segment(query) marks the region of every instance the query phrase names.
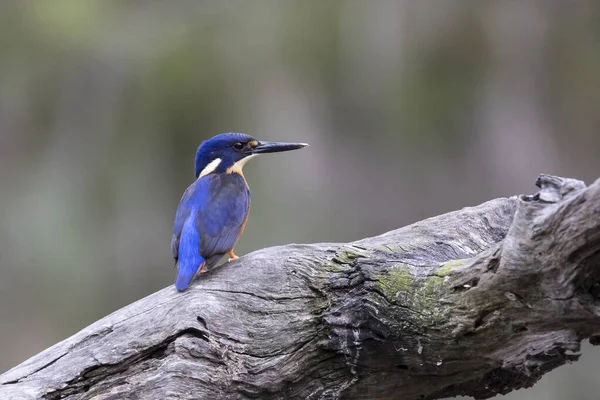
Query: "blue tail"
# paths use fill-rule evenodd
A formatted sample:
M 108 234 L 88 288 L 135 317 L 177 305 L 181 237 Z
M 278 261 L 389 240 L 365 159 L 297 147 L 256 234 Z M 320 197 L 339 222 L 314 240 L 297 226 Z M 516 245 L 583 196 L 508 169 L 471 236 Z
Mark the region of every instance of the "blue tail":
M 200 237 L 195 225 L 197 211 L 193 210 L 184 223 L 179 243 L 177 276 L 175 286 L 178 291 L 182 291 L 186 289 L 198 270 L 206 260 L 199 254 L 199 243 Z

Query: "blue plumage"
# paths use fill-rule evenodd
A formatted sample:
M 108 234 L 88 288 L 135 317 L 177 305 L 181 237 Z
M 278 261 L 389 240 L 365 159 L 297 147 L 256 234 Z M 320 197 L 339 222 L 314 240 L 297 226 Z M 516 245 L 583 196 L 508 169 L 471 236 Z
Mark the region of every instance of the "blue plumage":
M 212 173 L 202 177 L 194 182 L 186 192 L 178 208 L 175 224 L 172 249 L 177 249 L 174 253 L 178 259 L 178 273 L 176 286 L 179 291 L 185 289 L 196 273 L 206 260 L 211 258 L 216 261 L 233 249 L 245 223 L 250 205 L 250 193 L 243 177 L 237 173 L 227 174 L 216 174 Z
M 198 147 L 195 158 L 195 176 L 197 178 L 205 167 L 217 158 L 223 159 L 218 168 L 217 173 L 222 173 L 239 159 L 239 152 L 235 151 L 222 151 L 225 149 L 230 149 L 234 143 L 248 143 L 252 141 L 256 141 L 252 136 L 241 133 L 224 133 L 216 136 L 204 142 Z
M 248 135 L 237 133 L 229 133 L 216 136 L 202 143 L 198 149 L 195 160 L 196 181 L 185 191 L 176 213 L 171 248 L 178 269 L 176 283 L 177 290 L 184 290 L 198 272 L 213 266 L 227 253 L 232 258 L 236 258 L 233 249 L 245 226 L 250 208 L 250 191 L 242 172 L 242 167 L 252 156 L 263 153 L 292 150 L 307 146 L 301 143 L 288 143 L 260 142 Z
M 195 275 L 199 268 L 206 260 L 198 253 L 198 244 L 200 241 L 200 235 L 194 223 L 198 214 L 198 210 L 192 210 L 188 217 L 183 223 L 182 230 L 178 233 L 182 239 L 179 243 L 177 252 L 179 257 L 178 272 L 175 285 L 178 290 L 184 290 Z

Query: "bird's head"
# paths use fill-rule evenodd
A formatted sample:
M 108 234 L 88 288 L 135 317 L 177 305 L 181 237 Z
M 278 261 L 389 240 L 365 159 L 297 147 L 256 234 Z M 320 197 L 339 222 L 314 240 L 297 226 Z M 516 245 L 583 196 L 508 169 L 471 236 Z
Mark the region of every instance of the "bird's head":
M 244 164 L 250 159 L 259 154 L 288 151 L 302 148 L 309 145 L 302 143 L 268 142 L 260 141 L 247 134 L 239 133 L 222 133 L 211 138 L 203 142 L 197 149 L 195 160 L 195 172 L 196 178 L 212 173 L 229 173 L 236 172 L 240 173 Z

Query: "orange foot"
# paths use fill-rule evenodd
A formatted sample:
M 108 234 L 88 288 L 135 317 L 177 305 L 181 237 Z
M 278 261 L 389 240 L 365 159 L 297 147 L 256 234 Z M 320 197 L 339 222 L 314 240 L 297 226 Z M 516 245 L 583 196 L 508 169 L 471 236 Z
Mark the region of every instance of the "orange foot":
M 203 263 L 200 267 L 196 274 L 198 275 L 203 273 L 207 271 L 203 270 L 205 269 L 206 263 Z
M 233 249 L 232 250 L 228 252 L 229 257 L 228 262 L 232 262 L 231 261 L 239 258 L 239 257 L 235 255 Z

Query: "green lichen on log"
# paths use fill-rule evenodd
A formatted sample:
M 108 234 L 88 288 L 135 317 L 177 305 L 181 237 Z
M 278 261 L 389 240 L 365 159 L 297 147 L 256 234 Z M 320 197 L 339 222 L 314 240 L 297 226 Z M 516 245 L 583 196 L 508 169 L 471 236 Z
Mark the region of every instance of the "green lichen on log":
M 435 271 L 435 275 L 439 277 L 445 277 L 451 274 L 453 270 L 454 270 L 465 265 L 469 260 L 470 259 L 458 259 L 454 260 L 451 260 L 447 262 L 442 265 Z
M 425 281 L 424 289 L 424 293 L 428 296 L 437 296 L 437 295 L 440 291 L 443 285 L 444 279 L 445 278 L 435 275 L 431 276 L 429 276 Z
M 383 294 L 388 301 L 408 308 L 423 316 L 438 318 L 444 310 L 439 301 L 445 290 L 444 286 L 446 281 L 445 277 L 435 274 L 422 277 L 416 277 L 409 266 L 401 264 L 391 267 L 387 274 L 379 276 L 376 286 L 379 292 Z
M 393 301 L 397 296 L 403 292 L 409 292 L 413 290 L 415 282 L 415 279 L 408 267 L 400 265 L 391 267 L 387 274 L 379 276 L 378 287 L 388 300 Z
M 340 273 L 347 272 L 352 269 L 357 259 L 361 258 L 368 257 L 369 254 L 359 252 L 353 248 L 342 247 L 336 251 L 330 263 L 328 263 L 323 267 L 327 272 L 334 273 Z

